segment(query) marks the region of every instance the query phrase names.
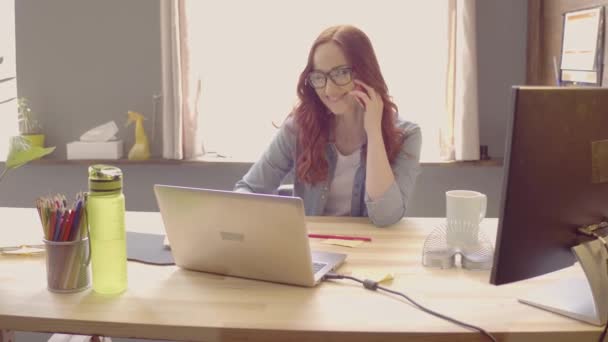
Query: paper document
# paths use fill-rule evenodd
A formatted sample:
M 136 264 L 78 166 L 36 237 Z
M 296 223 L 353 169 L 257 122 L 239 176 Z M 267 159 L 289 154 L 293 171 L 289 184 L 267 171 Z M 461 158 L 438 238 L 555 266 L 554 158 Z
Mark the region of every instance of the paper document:
M 12 247 L 8 247 L 0 248 L 0 252 L 1 254 L 12 255 L 32 255 L 42 253 L 46 252 L 45 251 L 44 246 L 38 245 L 32 246 L 22 245 L 24 246 Z
M 322 241 L 321 242 L 321 243 L 341 246 L 353 248 L 358 246 L 364 243 L 364 241 L 358 240 L 351 240 L 331 239 L 327 239 Z
M 573 12 L 565 14 L 563 43 L 562 50 L 561 69 L 570 70 L 578 70 L 591 71 L 596 69 L 596 57 L 598 42 L 599 24 L 601 8 Z
M 353 271 L 352 274 L 353 276 L 362 280 L 367 279 L 375 281 L 379 283 L 386 283 L 392 281 L 394 278 L 394 274 L 389 272 L 374 271 L 368 270 L 362 270 L 360 271 Z

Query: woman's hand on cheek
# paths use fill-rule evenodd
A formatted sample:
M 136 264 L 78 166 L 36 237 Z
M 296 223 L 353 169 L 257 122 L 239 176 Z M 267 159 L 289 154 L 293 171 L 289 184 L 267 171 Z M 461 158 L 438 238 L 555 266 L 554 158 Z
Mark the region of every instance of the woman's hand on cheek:
M 379 94 L 372 88 L 363 82 L 358 80 L 354 80 L 356 86 L 355 90 L 350 91 L 350 94 L 354 96 L 355 98 L 363 108 L 364 112 L 364 127 L 368 135 L 374 133 L 381 132 L 381 124 L 383 109 L 383 101 Z

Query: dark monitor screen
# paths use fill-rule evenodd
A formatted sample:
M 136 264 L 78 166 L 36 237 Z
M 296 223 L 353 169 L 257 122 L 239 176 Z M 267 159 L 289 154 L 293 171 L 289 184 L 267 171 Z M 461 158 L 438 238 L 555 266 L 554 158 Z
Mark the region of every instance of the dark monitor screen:
M 561 269 L 575 263 L 575 257 L 569 248 L 589 239 L 577 234 L 577 227 L 598 223 L 608 216 L 608 88 L 526 87 L 513 87 L 513 114 L 509 119 L 505 155 L 503 188 L 500 206 L 498 230 L 491 283 L 498 285 L 525 279 Z

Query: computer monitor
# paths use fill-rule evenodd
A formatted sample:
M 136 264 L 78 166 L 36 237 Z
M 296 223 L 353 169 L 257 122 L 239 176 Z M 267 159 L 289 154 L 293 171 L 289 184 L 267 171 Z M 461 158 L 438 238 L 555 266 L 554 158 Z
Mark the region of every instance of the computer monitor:
M 594 228 L 608 217 L 608 88 L 540 87 L 513 87 L 513 114 L 508 121 L 504 166 L 504 177 L 494 260 L 490 283 L 497 285 L 522 280 L 562 269 L 579 261 L 586 275 L 580 279 L 570 279 L 543 289 L 519 301 L 593 324 L 602 325 L 608 318 L 608 275 L 606 262 L 608 249 L 600 241 L 579 232 L 580 227 Z M 596 229 L 595 233 L 602 234 L 604 229 Z

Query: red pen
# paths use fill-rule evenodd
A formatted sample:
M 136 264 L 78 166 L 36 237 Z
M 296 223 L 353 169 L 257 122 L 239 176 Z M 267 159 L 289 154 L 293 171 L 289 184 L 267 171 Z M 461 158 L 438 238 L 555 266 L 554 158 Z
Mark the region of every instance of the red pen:
M 74 210 L 68 210 L 68 214 L 62 231 L 63 233 L 61 241 L 69 241 L 72 229 L 73 229 L 72 226 L 74 218 L 75 212 Z
M 358 240 L 362 241 L 371 242 L 371 238 L 367 237 L 346 236 L 336 235 L 316 234 L 308 234 L 309 239 L 310 238 L 317 238 L 330 239 L 351 240 Z

